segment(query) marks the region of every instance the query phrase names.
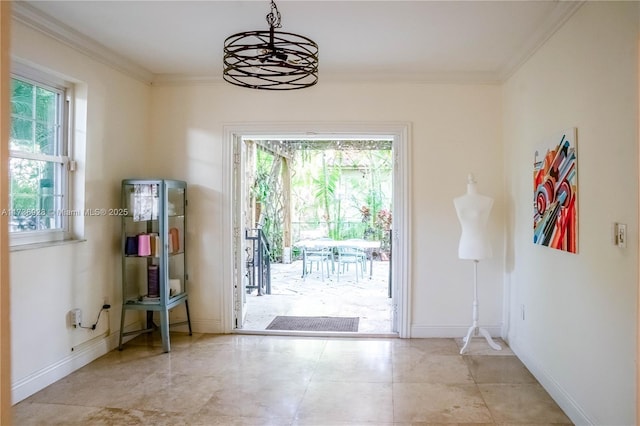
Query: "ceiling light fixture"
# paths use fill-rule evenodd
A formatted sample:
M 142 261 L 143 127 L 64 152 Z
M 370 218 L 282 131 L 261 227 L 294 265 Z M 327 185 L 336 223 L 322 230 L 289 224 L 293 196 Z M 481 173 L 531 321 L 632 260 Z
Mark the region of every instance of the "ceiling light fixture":
M 275 28 L 281 28 L 281 16 L 273 0 L 271 0 L 271 12 L 265 16 L 270 29 L 266 31 L 253 31 L 238 33 L 228 37 L 224 44 L 224 66 L 223 77 L 225 81 L 238 86 L 256 89 L 275 90 L 288 90 L 305 88 L 315 85 L 318 80 L 318 47 L 316 43 L 307 37 L 291 33 L 275 31 Z

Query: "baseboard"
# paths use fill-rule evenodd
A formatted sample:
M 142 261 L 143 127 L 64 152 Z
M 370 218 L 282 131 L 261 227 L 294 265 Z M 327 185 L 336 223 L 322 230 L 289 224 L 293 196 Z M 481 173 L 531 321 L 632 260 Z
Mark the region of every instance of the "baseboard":
M 71 354 L 55 363 L 33 373 L 17 381 L 12 384 L 12 404 L 16 404 L 53 383 L 61 379 L 105 354 L 117 347 L 118 343 L 119 333 L 113 333 L 109 335 L 105 333 L 103 336 L 99 336 L 89 341 L 76 346 Z
M 12 383 L 12 404 L 16 404 L 75 371 L 116 348 L 119 342 L 119 330 L 113 333 L 97 336 L 90 340 L 74 347 L 71 354 L 54 363 Z M 192 332 L 204 333 L 221 334 L 222 326 L 220 320 L 192 320 Z M 143 324 L 140 320 L 126 326 L 125 331 L 141 329 Z M 188 331 L 187 326 L 172 327 L 172 331 Z M 136 336 L 127 336 L 122 343 L 125 343 Z M 171 321 L 180 322 L 181 318 L 176 318 Z
M 222 324 L 221 320 L 197 320 L 191 319 L 191 324 L 192 332 L 196 333 L 209 334 L 222 334 L 223 332 Z M 170 331 L 188 332 L 188 325 L 172 326 Z M 181 322 L 186 321 L 186 317 L 182 318 L 183 317 L 171 317 L 171 323 L 177 323 Z
M 272 330 L 262 330 L 240 329 L 234 329 L 233 334 L 255 335 L 278 336 L 307 337 L 330 338 L 398 338 L 398 333 L 373 333 L 351 332 L 335 332 L 313 331 Z
M 458 338 L 466 336 L 470 325 L 462 326 L 436 326 L 416 325 L 412 325 L 410 338 Z M 498 325 L 493 325 L 489 326 L 479 325 L 483 328 L 487 330 L 492 337 L 496 338 L 501 337 L 502 326 Z
M 528 355 L 526 350 L 513 339 L 508 342 L 511 349 L 524 364 L 560 407 L 575 425 L 594 425 L 597 423 L 588 416 L 582 408 L 564 388 L 556 381 L 554 377 L 550 374 L 532 357 Z

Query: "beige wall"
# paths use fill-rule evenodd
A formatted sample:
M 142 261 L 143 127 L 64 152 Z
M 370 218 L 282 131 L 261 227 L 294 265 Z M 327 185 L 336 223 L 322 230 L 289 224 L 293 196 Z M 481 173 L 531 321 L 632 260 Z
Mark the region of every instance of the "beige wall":
M 461 336 L 471 320 L 472 264 L 456 257 L 460 230 L 451 200 L 465 191 L 467 173 L 475 173 L 480 191 L 496 199 L 490 222 L 494 257 L 479 264 L 480 324 L 496 329 L 503 326 L 513 348 L 577 423 L 630 424 L 634 422 L 638 254 L 638 3 L 587 3 L 503 86 L 426 84 L 321 83 L 307 90 L 279 93 L 253 91 L 221 84 L 146 86 L 19 24 L 14 27 L 12 53 L 21 59 L 57 71 L 76 82 L 86 96 L 86 115 L 79 132 L 86 128 L 86 152 L 81 152 L 81 169 L 86 181 L 78 196 L 86 208 L 117 206 L 120 180 L 126 177 L 159 176 L 184 179 L 190 184 L 190 266 L 192 315 L 195 331 L 221 332 L 224 279 L 220 260 L 228 249 L 221 244 L 222 214 L 230 209 L 223 181 L 223 125 L 243 123 L 348 122 L 411 122 L 411 271 L 412 306 L 411 329 L 412 336 Z M 83 243 L 11 253 L 12 381 L 18 400 L 113 347 L 119 325 L 120 281 L 118 218 L 86 218 Z M 580 198 L 580 254 L 570 255 L 531 245 L 531 152 L 543 139 L 567 127 L 577 127 Z M 82 308 L 87 319 L 95 315 L 105 295 L 114 306 L 94 338 L 92 333 L 68 328 L 65 315 L 71 308 Z M 612 222 L 628 223 L 628 249 L 612 247 Z M 519 319 L 521 304 L 526 308 L 526 320 Z
M 411 200 L 412 242 L 410 264 L 413 315 L 410 324 L 412 337 L 463 336 L 471 321 L 473 263 L 457 259 L 457 247 L 460 231 L 452 199 L 466 192 L 467 173 L 475 172 L 480 191 L 497 199 L 491 218 L 494 258 L 480 263 L 481 323 L 500 333 L 502 318 L 503 236 L 502 159 L 500 93 L 499 86 L 471 85 L 391 84 L 347 84 L 320 82 L 317 86 L 301 91 L 275 93 L 238 88 L 227 84 L 197 85 L 175 85 L 155 87 L 152 94 L 152 148 L 158 159 L 153 165 L 152 173 L 187 180 L 191 186 L 190 195 L 191 271 L 191 304 L 197 329 L 212 332 L 221 332 L 223 286 L 232 284 L 224 281 L 221 260 L 230 248 L 221 246 L 220 236 L 230 231 L 222 228 L 221 215 L 231 207 L 225 204 L 230 197 L 223 186 L 223 125 L 233 123 L 285 122 L 410 122 L 412 126 L 411 148 L 412 192 L 408 195 Z
M 512 347 L 578 424 L 633 424 L 635 420 L 636 327 L 638 280 L 638 47 L 638 3 L 587 2 L 504 86 L 504 127 L 508 240 L 506 270 L 506 288 L 511 300 L 508 333 Z M 532 163 L 534 149 L 547 138 L 568 127 L 577 127 L 579 206 L 579 254 L 568 254 L 532 244 Z M 627 223 L 629 245 L 624 250 L 613 245 L 613 222 Z M 520 308 L 524 304 L 526 312 L 525 320 L 520 319 Z
M 113 347 L 120 325 L 120 222 L 118 217 L 86 217 L 79 229 L 84 242 L 11 252 L 11 290 L 12 380 L 15 400 L 19 400 L 86 363 Z M 14 60 L 57 72 L 77 85 L 77 118 L 75 135 L 81 148 L 76 153 L 81 184 L 76 189 L 75 196 L 80 203 L 79 208 L 101 208 L 118 207 L 120 203 L 119 186 L 121 179 L 143 174 L 150 157 L 147 148 L 150 87 L 94 61 L 14 21 L 12 29 L 12 56 Z M 93 324 L 106 296 L 113 307 L 107 314 L 103 314 L 95 331 L 75 329 L 67 324 L 67 313 L 75 307 L 83 310 L 84 323 Z
M 249 122 L 412 122 L 412 149 L 412 238 L 412 265 L 413 316 L 410 320 L 413 336 L 462 335 L 471 320 L 472 264 L 457 259 L 457 244 L 460 232 L 451 200 L 465 191 L 467 173 L 476 173 L 480 190 L 496 199 L 491 221 L 495 256 L 479 266 L 482 304 L 481 322 L 499 332 L 502 320 L 502 220 L 505 206 L 501 196 L 502 182 L 500 124 L 500 87 L 479 85 L 365 84 L 322 84 L 304 91 L 280 93 L 255 92 L 222 84 L 148 87 L 92 60 L 18 23 L 14 29 L 16 41 L 11 51 L 18 59 L 55 71 L 78 83 L 81 93 L 86 93 L 86 123 L 77 123 L 81 133 L 86 128 L 86 153 L 79 165 L 87 180 L 79 197 L 87 207 L 107 207 L 119 204 L 119 181 L 126 177 L 159 176 L 184 179 L 190 183 L 190 265 L 192 317 L 195 331 L 222 332 L 222 270 L 219 260 L 228 248 L 221 245 L 223 199 L 228 196 L 222 186 L 223 124 Z M 13 384 L 18 400 L 113 347 L 119 324 L 120 283 L 119 224 L 118 218 L 86 218 L 82 243 L 11 253 L 13 325 Z M 95 316 L 105 295 L 114 306 L 95 332 L 71 329 L 65 321 L 68 310 L 79 307 L 87 320 Z
M 10 313 L 9 249 L 8 244 L 8 216 L 0 217 L 0 368 L 0 424 L 7 425 L 11 423 L 11 366 L 10 348 L 11 344 Z M 0 173 L 4 176 L 8 176 L 8 145 L 10 121 L 10 96 L 9 84 L 10 60 L 9 56 L 11 16 L 11 2 L 1 2 L 0 7 L 0 119 L 0 162 Z M 8 208 L 8 179 L 0 179 L 0 208 L 4 209 Z

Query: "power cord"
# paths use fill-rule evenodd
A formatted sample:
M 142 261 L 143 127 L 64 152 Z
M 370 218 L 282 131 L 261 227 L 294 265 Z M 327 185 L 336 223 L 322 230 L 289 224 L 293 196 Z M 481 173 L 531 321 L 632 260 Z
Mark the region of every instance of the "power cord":
M 98 314 L 97 318 L 95 322 L 92 326 L 88 327 L 87 326 L 83 326 L 80 324 L 78 324 L 78 328 L 88 329 L 95 330 L 97 326 L 100 316 L 103 310 L 107 310 L 110 309 L 111 306 L 108 304 L 104 304 L 100 310 Z

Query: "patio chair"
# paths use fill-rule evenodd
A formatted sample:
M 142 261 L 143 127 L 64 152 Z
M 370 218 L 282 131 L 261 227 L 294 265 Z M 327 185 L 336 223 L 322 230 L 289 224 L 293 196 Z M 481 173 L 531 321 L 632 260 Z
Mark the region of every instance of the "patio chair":
M 365 251 L 356 247 L 340 246 L 338 249 L 338 282 L 340 279 L 340 274 L 348 270 L 350 264 L 354 265 L 356 276 L 356 283 L 359 279 L 359 270 L 363 277 L 366 270 L 366 266 L 367 256 Z
M 305 263 L 305 269 L 303 272 L 303 278 L 304 278 L 313 271 L 314 263 L 316 266 L 316 270 L 320 270 L 322 282 L 324 280 L 326 266 L 327 277 L 329 277 L 330 271 L 329 266 L 329 262 L 333 263 L 333 257 L 331 247 L 318 247 L 309 247 L 304 249 Z

